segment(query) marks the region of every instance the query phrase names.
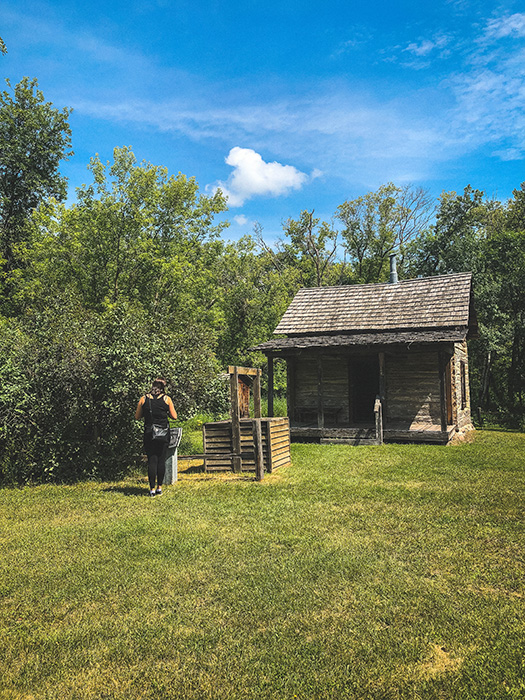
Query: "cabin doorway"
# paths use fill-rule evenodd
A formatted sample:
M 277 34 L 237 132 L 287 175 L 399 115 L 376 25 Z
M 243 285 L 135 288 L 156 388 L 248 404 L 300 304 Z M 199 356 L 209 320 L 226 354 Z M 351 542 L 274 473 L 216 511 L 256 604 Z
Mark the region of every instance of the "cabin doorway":
M 351 357 L 349 367 L 349 386 L 350 390 L 349 403 L 351 410 L 351 419 L 353 423 L 363 424 L 370 423 L 374 423 L 374 408 L 375 400 L 379 392 L 379 356 Z

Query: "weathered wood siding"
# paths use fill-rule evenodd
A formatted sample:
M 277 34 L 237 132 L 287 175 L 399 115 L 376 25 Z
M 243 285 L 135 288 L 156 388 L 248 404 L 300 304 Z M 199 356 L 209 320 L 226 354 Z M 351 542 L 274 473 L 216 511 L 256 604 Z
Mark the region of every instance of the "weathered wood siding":
M 290 449 L 290 434 L 288 418 L 261 418 L 261 427 L 264 471 L 270 472 L 291 462 Z M 204 453 L 214 456 L 205 456 L 205 468 L 207 472 L 231 470 L 233 446 L 232 433 L 232 422 L 229 420 L 203 424 Z M 255 471 L 255 451 L 252 419 L 241 419 L 240 423 L 241 445 L 241 471 Z
M 311 425 L 317 426 L 318 402 L 318 366 L 316 357 L 307 357 L 301 356 L 295 360 L 294 365 L 295 370 L 293 374 L 294 418 L 294 422 L 298 424 Z
M 456 426 L 459 431 L 463 431 L 472 429 L 469 381 L 469 372 L 467 344 L 465 340 L 463 343 L 454 343 L 454 354 L 451 365 L 452 367 L 452 400 L 454 419 Z
M 349 422 L 349 392 L 348 357 L 345 353 L 337 355 L 322 355 L 302 356 L 294 360 L 294 371 L 292 375 L 294 403 L 293 410 L 294 424 L 318 426 L 318 412 L 322 411 L 325 426 L 330 427 L 347 426 Z
M 285 466 L 291 463 L 290 442 L 290 428 L 288 418 L 270 420 L 263 422 L 263 445 L 270 443 L 270 450 L 265 453 L 264 462 L 265 470 L 271 472 L 280 467 Z M 264 422 L 266 427 L 266 442 L 264 437 Z
M 427 352 L 412 352 L 391 354 L 387 353 L 385 358 L 387 423 L 419 423 L 440 424 L 441 418 L 439 362 L 437 350 Z
M 323 356 L 322 361 L 323 395 L 323 401 L 324 423 L 325 427 L 349 426 L 349 397 L 348 360 L 346 355 Z

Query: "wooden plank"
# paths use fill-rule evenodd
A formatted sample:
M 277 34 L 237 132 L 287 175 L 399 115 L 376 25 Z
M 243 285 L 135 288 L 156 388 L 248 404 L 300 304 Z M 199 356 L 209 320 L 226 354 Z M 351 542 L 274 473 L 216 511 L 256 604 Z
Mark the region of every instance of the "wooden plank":
M 378 444 L 383 444 L 383 431 L 382 410 L 381 399 L 378 397 L 375 402 L 374 409 L 375 418 L 376 426 L 376 437 Z
M 267 471 L 270 473 L 273 471 L 273 451 L 272 446 L 271 425 L 271 421 L 266 421 L 266 439 L 265 462 Z
M 278 440 L 272 440 L 271 446 L 273 451 L 275 451 L 275 449 L 279 449 L 283 446 L 289 446 L 290 443 L 288 434 L 284 436 Z
M 208 452 L 204 453 L 192 455 L 179 456 L 179 459 L 205 459 L 203 458 L 212 459 L 230 459 L 235 456 L 239 456 L 235 453 L 229 452 Z M 252 451 L 245 453 L 248 455 L 254 455 L 253 449 Z
M 271 427 L 269 428 L 270 434 L 272 439 L 277 436 L 284 435 L 288 432 L 288 424 L 284 424 L 284 425 L 276 427 L 276 428 Z
M 277 434 L 271 435 L 271 440 L 270 444 L 275 444 L 284 441 L 288 441 L 289 435 L 288 431 L 284 432 L 285 431 L 282 432 Z
M 379 392 L 382 405 L 382 418 L 383 428 L 386 424 L 387 408 L 387 389 L 386 364 L 385 351 L 378 353 L 379 365 Z
M 275 470 L 283 466 L 287 465 L 291 463 L 291 460 L 289 456 L 285 456 L 275 461 L 273 469 Z
M 268 419 L 267 419 L 270 426 L 272 430 L 276 430 L 284 428 L 287 428 L 289 423 L 289 419 L 287 418 L 280 418 L 278 419 L 274 418 L 270 420 Z
M 239 410 L 238 383 L 238 367 L 228 368 L 233 370 L 230 377 L 231 399 L 232 436 L 232 451 L 237 454 L 232 459 L 232 465 L 233 471 L 237 473 L 241 471 L 242 462 L 240 457 L 241 449 L 240 417 Z
M 268 416 L 272 417 L 274 413 L 274 359 L 272 355 L 268 355 Z
M 296 410 L 295 405 L 296 398 L 295 381 L 295 370 L 296 362 L 295 358 L 287 358 L 287 411 L 291 421 L 294 422 Z
M 273 459 L 273 464 L 275 465 L 279 464 L 282 459 L 288 459 L 290 458 L 290 454 L 289 450 L 283 450 L 278 454 L 274 454 Z
M 270 423 L 270 428 L 272 432 L 286 430 L 288 429 L 289 422 L 288 419 L 287 419 L 282 422 L 278 423 L 274 423 L 274 422 Z
M 231 375 L 237 374 L 237 378 L 240 375 L 252 376 L 256 376 L 261 369 L 236 366 L 228 366 L 228 373 Z
M 439 370 L 440 392 L 440 408 L 441 428 L 442 432 L 447 430 L 447 409 L 446 386 L 446 367 L 447 359 L 443 351 L 439 351 Z
M 254 403 L 254 418 L 260 419 L 262 415 L 261 404 L 261 371 L 262 370 L 258 369 L 254 381 L 253 389 Z
M 324 426 L 324 393 L 323 370 L 322 356 L 318 354 L 317 361 L 317 422 L 318 428 L 322 429 Z
M 444 432 L 439 430 L 433 431 L 399 430 L 388 429 L 384 434 L 385 440 L 387 441 L 391 440 L 413 442 L 434 442 L 442 444 L 446 444 L 449 440 L 448 432 Z
M 283 445 L 278 448 L 273 450 L 273 454 L 274 458 L 275 458 L 280 455 L 287 452 L 289 453 L 290 451 L 288 443 L 287 445 Z

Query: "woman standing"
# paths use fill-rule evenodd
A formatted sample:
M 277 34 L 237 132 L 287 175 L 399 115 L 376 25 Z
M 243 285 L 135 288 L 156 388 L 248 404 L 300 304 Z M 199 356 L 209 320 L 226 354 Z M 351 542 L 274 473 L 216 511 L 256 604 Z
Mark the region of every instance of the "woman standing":
M 153 381 L 151 391 L 140 398 L 135 414 L 137 420 L 144 418 L 144 449 L 148 459 L 149 496 L 162 495 L 162 484 L 164 480 L 166 452 L 169 441 L 169 429 L 165 439 L 153 439 L 153 424 L 164 427 L 169 428 L 168 417 L 176 421 L 177 417 L 172 400 L 165 394 L 166 380 L 158 378 Z

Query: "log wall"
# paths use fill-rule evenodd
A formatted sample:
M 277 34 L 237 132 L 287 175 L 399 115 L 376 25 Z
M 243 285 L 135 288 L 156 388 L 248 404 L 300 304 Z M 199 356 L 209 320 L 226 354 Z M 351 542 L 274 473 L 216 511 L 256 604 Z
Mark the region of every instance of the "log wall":
M 467 345 L 466 340 L 462 343 L 454 343 L 454 355 L 451 362 L 452 396 L 452 401 L 454 420 L 458 431 L 464 431 L 473 429 L 471 418 L 470 391 L 469 384 L 469 371 Z
M 437 350 L 426 352 L 412 352 L 391 354 L 386 353 L 385 358 L 387 423 L 424 423 L 441 425 L 441 414 L 439 360 Z
M 377 372 L 378 392 L 382 397 L 385 423 L 387 427 L 427 431 L 431 426 L 439 432 L 447 431 L 447 426 L 455 426 L 459 431 L 471 427 L 467 348 L 465 342 L 429 348 L 386 349 L 377 353 L 378 361 Z M 289 414 L 294 428 L 317 430 L 351 428 L 357 425 L 356 409 L 357 393 L 351 382 L 365 381 L 367 372 L 371 377 L 372 367 L 357 372 L 353 371 L 362 362 L 363 354 L 341 352 L 336 354 L 303 353 L 294 357 L 289 364 Z M 377 355 L 371 352 L 367 358 Z
M 349 408 L 349 383 L 348 356 L 344 354 L 296 358 L 294 363 L 293 382 L 293 391 L 289 393 L 293 396 L 293 406 L 289 406 L 289 414 L 293 419 L 294 424 L 318 427 L 318 414 L 322 412 L 322 421 L 325 427 L 348 426 L 350 421 Z
M 318 366 L 316 357 L 305 357 L 303 356 L 296 359 L 293 380 L 293 391 L 294 403 L 292 413 L 289 409 L 289 414 L 293 414 L 295 423 L 299 424 L 317 426 L 318 420 Z
M 338 356 L 325 356 L 322 358 L 323 378 L 323 399 L 324 421 L 325 427 L 349 426 L 349 400 L 348 361 L 346 357 L 340 355 Z

